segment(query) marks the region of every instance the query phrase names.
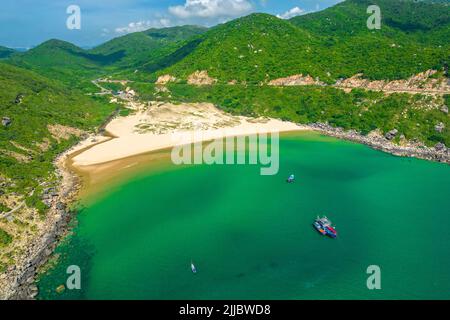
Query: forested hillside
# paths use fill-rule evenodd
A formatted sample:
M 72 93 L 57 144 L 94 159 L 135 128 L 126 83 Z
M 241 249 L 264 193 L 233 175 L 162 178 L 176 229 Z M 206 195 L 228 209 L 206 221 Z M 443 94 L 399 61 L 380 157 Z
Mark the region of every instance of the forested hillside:
M 151 29 L 141 32 L 132 33 L 109 41 L 89 51 L 92 54 L 104 56 L 114 56 L 118 58 L 113 63 L 113 68 L 135 70 L 132 68 L 138 68 L 164 57 L 179 49 L 186 41 L 204 33 L 207 29 L 203 27 L 191 26 L 181 26 L 177 27 L 158 29 Z
M 0 59 L 8 58 L 9 57 L 14 53 L 16 52 L 12 49 L 1 46 L 0 47 Z
M 90 50 L 85 50 L 67 42 L 53 39 L 46 42 L 26 52 L 15 55 L 9 62 L 17 66 L 29 69 L 51 78 L 56 79 L 75 87 L 82 88 L 88 86 L 87 82 L 101 76 L 118 73 L 133 74 L 136 69 L 160 60 L 169 55 L 184 45 L 186 40 L 205 32 L 205 27 L 184 26 L 164 29 L 151 29 L 144 32 L 138 32 L 114 39 Z
M 0 63 L 0 117 L 2 121 L 0 128 L 0 175 L 3 181 L 10 181 L 2 186 L 3 193 L 16 192 L 26 198 L 28 193 L 46 179 L 50 178 L 53 167 L 52 162 L 57 155 L 70 146 L 86 132 L 93 129 L 104 121 L 116 109 L 104 98 L 87 96 L 76 90 L 71 89 L 58 83 L 26 70 Z M 35 192 L 34 204 L 44 212 L 44 207 L 36 202 L 40 192 Z
M 363 73 L 366 78 L 377 80 L 404 79 L 428 69 L 441 69 L 448 63 L 450 48 L 450 7 L 446 4 L 418 3 L 411 1 L 383 1 L 349 0 L 320 12 L 296 17 L 288 22 L 266 14 L 254 14 L 213 28 L 204 35 L 202 42 L 189 56 L 160 73 L 170 73 L 177 77 L 183 78 L 196 70 L 207 70 L 211 76 L 225 82 L 233 80 L 256 82 L 298 74 L 308 74 L 331 84 L 340 78 L 348 78 L 358 73 Z M 369 4 L 380 4 L 383 18 L 381 30 L 368 30 L 366 21 L 369 16 L 366 11 Z

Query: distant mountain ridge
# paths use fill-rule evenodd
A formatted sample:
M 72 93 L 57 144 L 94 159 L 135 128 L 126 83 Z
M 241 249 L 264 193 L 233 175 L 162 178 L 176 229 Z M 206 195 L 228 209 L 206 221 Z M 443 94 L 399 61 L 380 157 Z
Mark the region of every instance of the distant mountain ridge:
M 12 64 L 32 70 L 52 78 L 56 78 L 64 82 L 73 84 L 81 79 L 86 79 L 104 75 L 108 72 L 115 72 L 121 70 L 134 70 L 138 67 L 157 60 L 169 55 L 184 45 L 186 40 L 203 33 L 207 28 L 192 26 L 177 27 L 160 29 L 150 29 L 146 31 L 129 34 L 122 37 L 116 38 L 90 50 L 85 50 L 65 41 L 54 39 L 49 40 L 26 52 L 17 54 L 10 60 Z
M 142 32 L 133 33 L 114 39 L 92 49 L 89 52 L 93 54 L 107 55 L 116 54 L 123 54 L 123 59 L 115 60 L 116 66 L 124 68 L 138 67 L 169 54 L 180 47 L 187 40 L 202 34 L 206 32 L 207 28 L 198 26 L 189 26 L 185 26 L 157 29 L 152 28 Z
M 6 47 L 0 46 L 0 59 L 8 58 L 9 57 L 17 51 L 14 50 Z
M 275 79 L 299 75 L 307 76 L 329 84 L 359 74 L 371 80 L 389 80 L 406 79 L 421 72 L 431 69 L 441 70 L 448 65 L 450 48 L 450 9 L 448 1 L 380 0 L 347 0 L 325 10 L 296 17 L 289 20 L 283 20 L 268 14 L 253 14 L 210 28 L 187 26 L 148 30 L 129 34 L 112 40 L 90 50 L 84 50 L 67 42 L 56 40 L 50 40 L 24 53 L 14 54 L 8 61 L 13 64 L 74 85 L 80 81 L 106 75 L 116 75 L 124 78 L 155 81 L 159 75 L 170 74 L 184 82 L 195 71 L 206 71 L 220 83 L 239 82 L 252 84 L 267 83 Z M 379 5 L 382 11 L 382 30 L 368 30 L 366 23 L 368 17 L 367 6 L 374 4 Z

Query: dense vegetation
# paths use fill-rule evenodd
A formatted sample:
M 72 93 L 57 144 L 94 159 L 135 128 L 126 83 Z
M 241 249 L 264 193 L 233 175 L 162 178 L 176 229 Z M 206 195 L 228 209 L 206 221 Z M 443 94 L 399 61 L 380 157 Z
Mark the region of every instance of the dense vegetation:
M 186 41 L 204 33 L 207 29 L 203 27 L 191 26 L 182 26 L 180 27 L 175 27 L 159 29 L 150 29 L 142 32 L 138 32 L 126 35 L 122 37 L 116 38 L 89 51 L 92 54 L 106 56 L 116 56 L 117 60 L 113 63 L 112 69 L 126 69 L 134 72 L 137 69 L 143 69 L 150 64 L 158 61 L 171 54 L 184 45 Z
M 9 57 L 14 53 L 15 53 L 15 51 L 9 48 L 4 47 L 0 46 L 0 59 L 8 58 Z
M 354 90 L 348 94 L 341 90 L 330 87 L 319 87 L 315 86 L 301 87 L 240 86 L 219 85 L 203 87 L 196 87 L 178 84 L 173 84 L 168 87 L 171 93 L 159 94 L 159 100 L 173 100 L 183 102 L 198 102 L 207 101 L 215 104 L 225 111 L 241 115 L 254 116 L 268 116 L 304 124 L 320 122 L 347 129 L 355 129 L 365 134 L 379 128 L 383 134 L 395 128 L 407 139 L 422 141 L 433 147 L 438 141 L 450 146 L 450 120 L 447 114 L 436 107 L 428 111 L 423 106 L 438 102 L 434 98 L 419 95 L 399 94 L 394 94 L 386 96 L 382 93 L 359 90 Z M 132 85 L 138 90 L 142 99 L 154 99 L 156 91 L 154 85 L 141 83 L 136 83 Z M 441 122 L 447 127 L 440 133 L 436 132 L 435 125 Z
M 58 40 L 50 40 L 24 53 L 14 55 L 8 62 L 20 67 L 32 70 L 51 79 L 56 79 L 77 88 L 81 88 L 86 86 L 87 81 L 106 72 L 102 69 L 118 57 L 115 55 L 104 56 L 91 54 L 80 48 L 70 43 Z
M 10 62 L 62 81 L 79 88 L 87 88 L 86 80 L 108 74 L 140 81 L 155 81 L 158 75 L 169 73 L 183 80 L 196 70 L 208 70 L 209 74 L 224 83 L 233 80 L 255 83 L 302 73 L 317 77 L 328 83 L 360 73 L 370 79 L 403 79 L 428 69 L 441 69 L 449 63 L 450 42 L 450 7 L 448 3 L 417 2 L 412 0 L 347 0 L 335 6 L 319 12 L 296 17 L 288 21 L 266 14 L 254 14 L 208 29 L 200 27 L 188 26 L 149 30 L 130 34 L 114 39 L 91 50 L 84 50 L 69 43 L 53 39 L 25 53 L 14 54 Z M 373 4 L 379 5 L 382 12 L 382 26 L 380 30 L 369 30 L 366 23 L 368 16 L 367 7 Z
M 7 245 L 12 241 L 12 237 L 6 232 L 4 230 L 0 229 L 0 248 Z M 0 271 L 1 273 L 1 269 L 0 267 Z
M 4 212 L 7 212 L 11 209 L 9 208 L 5 205 L 1 203 L 0 204 L 0 214 Z
M 85 50 L 67 42 L 53 39 L 46 42 L 24 53 L 16 54 L 9 62 L 18 66 L 32 70 L 53 79 L 57 79 L 74 87 L 93 90 L 88 81 L 107 74 L 116 73 L 127 75 L 133 75 L 138 68 L 145 70 L 147 65 L 158 62 L 174 52 L 184 45 L 186 40 L 204 32 L 206 28 L 190 26 L 161 29 L 152 29 L 142 32 L 133 33 L 110 41 L 91 50 Z M 141 77 L 149 77 L 148 74 Z
M 85 130 L 91 130 L 103 122 L 116 107 L 107 102 L 105 98 L 87 96 L 76 90 L 71 89 L 59 83 L 35 74 L 35 73 L 5 64 L 0 64 L 0 118 L 6 117 L 11 120 L 10 124 L 0 126 L 0 172 L 2 176 L 13 180 L 6 191 L 15 191 L 21 194 L 26 195 L 41 182 L 49 178 L 54 168 L 52 163 L 55 157 L 74 143 L 78 137 L 73 135 L 68 139 L 55 137 L 49 132 L 48 125 L 58 125 Z M 36 192 L 28 201 L 43 210 L 42 204 L 38 201 L 40 193 Z
M 169 73 L 182 78 L 197 70 L 208 70 L 211 76 L 223 81 L 236 80 L 256 82 L 302 73 L 311 75 L 329 83 L 341 78 L 347 78 L 362 72 L 369 79 L 403 79 L 428 69 L 441 69 L 449 60 L 450 42 L 450 7 L 446 4 L 417 3 L 407 0 L 403 1 L 381 0 L 377 1 L 359 0 L 349 0 L 320 12 L 297 17 L 288 22 L 266 14 L 254 14 L 216 27 L 210 30 L 202 37 L 203 42 L 186 58 L 160 73 Z M 366 21 L 369 16 L 366 12 L 368 5 L 379 3 L 383 17 L 381 30 L 368 30 Z

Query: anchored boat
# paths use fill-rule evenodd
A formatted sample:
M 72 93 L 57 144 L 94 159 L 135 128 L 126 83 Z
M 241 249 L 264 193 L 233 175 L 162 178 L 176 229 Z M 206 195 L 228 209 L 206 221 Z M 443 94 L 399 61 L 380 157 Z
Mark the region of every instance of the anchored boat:
M 195 275 L 197 272 L 197 270 L 195 266 L 191 260 L 191 270 Z
M 322 226 L 321 224 L 316 221 L 313 224 L 317 231 L 323 235 L 326 235 L 326 231 L 325 230 Z
M 334 226 L 333 228 L 330 220 L 325 216 L 321 218 L 317 216 L 317 218 L 313 224 L 314 226 L 322 235 L 331 237 L 332 238 L 336 238 L 337 236 L 337 232 Z
M 289 183 L 293 183 L 295 181 L 295 177 L 294 174 L 292 174 L 288 177 L 287 182 Z

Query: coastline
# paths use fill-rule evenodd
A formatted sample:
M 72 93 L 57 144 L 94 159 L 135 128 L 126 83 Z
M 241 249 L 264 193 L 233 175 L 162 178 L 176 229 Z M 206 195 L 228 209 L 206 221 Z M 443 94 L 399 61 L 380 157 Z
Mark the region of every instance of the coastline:
M 70 159 L 75 155 L 99 143 L 96 136 L 91 135 L 64 152 L 57 157 L 54 162 L 56 169 L 56 173 L 60 179 L 60 184 L 57 191 L 58 195 L 48 212 L 45 227 L 36 234 L 33 241 L 27 249 L 19 258 L 15 265 L 9 268 L 4 279 L 2 279 L 2 290 L 0 293 L 0 299 L 7 300 L 34 300 L 38 294 L 38 289 L 35 283 L 35 279 L 39 272 L 39 269 L 47 263 L 59 242 L 67 233 L 69 224 L 72 220 L 74 214 L 69 207 L 78 200 L 78 194 L 82 185 L 82 181 L 81 177 L 69 168 Z M 111 138 L 105 136 L 102 140 L 105 141 Z
M 160 151 L 175 146 L 174 142 L 168 144 L 167 139 L 162 143 L 147 144 L 144 149 L 127 149 L 128 153 L 123 156 L 109 158 L 105 161 L 98 160 L 91 162 L 77 163 L 76 158 L 83 154 L 92 154 L 93 151 L 98 152 L 98 147 L 103 147 L 109 143 L 120 139 L 115 130 L 109 131 L 111 125 L 118 118 L 113 118 L 106 127 L 106 132 L 108 136 L 92 135 L 60 155 L 54 162 L 58 176 L 62 179 L 59 187 L 57 201 L 50 208 L 45 226 L 34 239 L 36 239 L 18 261 L 12 270 L 8 270 L 4 282 L 6 286 L 3 290 L 3 299 L 34 299 L 38 294 L 38 289 L 35 283 L 35 279 L 41 267 L 47 263 L 59 242 L 67 233 L 69 224 L 73 217 L 73 213 L 67 208 L 77 200 L 84 181 L 79 169 L 90 170 L 94 168 L 127 158 L 139 157 L 154 151 Z M 438 151 L 432 148 L 409 145 L 400 146 L 389 141 L 381 136 L 364 136 L 354 131 L 347 131 L 320 123 L 305 125 L 284 122 L 280 120 L 266 119 L 262 122 L 247 122 L 252 119 L 246 119 L 247 124 L 259 124 L 264 126 L 251 126 L 242 131 L 242 127 L 237 126 L 240 130 L 228 131 L 224 130 L 212 131 L 214 134 L 204 135 L 201 141 L 205 141 L 221 137 L 242 135 L 254 133 L 261 133 L 268 129 L 273 122 L 281 125 L 271 131 L 314 131 L 329 136 L 364 144 L 374 149 L 403 157 L 414 157 L 422 159 L 450 164 L 450 154 L 449 149 Z M 149 133 L 146 137 L 158 138 L 163 135 L 167 138 L 167 132 L 162 134 Z M 136 137 L 136 133 L 132 133 L 129 137 Z M 121 142 L 129 143 L 130 140 L 126 139 Z M 113 150 L 118 145 L 113 145 Z
M 365 136 L 353 130 L 346 131 L 341 128 L 335 128 L 327 124 L 319 123 L 309 124 L 308 127 L 312 130 L 326 135 L 345 140 L 363 144 L 374 149 L 396 156 L 403 157 L 416 158 L 436 162 L 450 164 L 450 148 L 445 148 L 441 150 L 437 150 L 434 148 L 426 147 L 418 144 L 416 145 L 408 143 L 402 146 L 394 143 L 388 140 L 380 134 L 370 134 Z
M 218 109 L 214 105 L 207 103 L 188 103 L 177 105 L 168 103 L 153 104 L 146 109 L 140 110 L 134 114 L 126 117 L 116 118 L 109 123 L 105 129 L 114 138 L 98 145 L 74 157 L 74 166 L 78 168 L 100 164 L 150 152 L 198 142 L 203 142 L 231 137 L 266 133 L 308 130 L 308 127 L 302 125 L 269 118 L 252 118 L 230 115 Z
M 88 181 L 83 171 L 87 168 L 94 168 L 114 162 L 119 162 L 126 158 L 132 158 L 147 155 L 152 152 L 158 159 L 158 152 L 175 146 L 171 139 L 172 133 L 144 135 L 145 140 L 152 136 L 153 140 L 142 149 L 135 153 L 131 152 L 125 153 L 123 157 L 109 158 L 105 161 L 82 166 L 76 165 L 76 157 L 91 150 L 115 140 L 120 140 L 120 133 L 110 127 L 120 118 L 111 118 L 105 127 L 103 135 L 91 135 L 57 157 L 54 162 L 57 174 L 60 178 L 60 183 L 56 200 L 49 209 L 44 227 L 34 236 L 34 240 L 19 258 L 14 267 L 9 269 L 0 283 L 4 284 L 0 293 L 0 299 L 7 300 L 32 300 L 36 298 L 39 292 L 35 282 L 41 268 L 48 262 L 57 246 L 69 230 L 69 224 L 76 213 L 71 211 L 69 207 L 78 201 L 83 185 Z M 206 141 L 221 137 L 260 133 L 268 133 L 274 131 L 296 131 L 305 130 L 305 128 L 293 123 L 288 123 L 273 119 L 264 119 L 254 122 L 250 118 L 246 119 L 240 118 L 245 122 L 242 126 L 230 127 L 226 130 L 222 127 L 215 130 L 206 130 L 206 134 L 196 141 Z M 223 124 L 235 126 L 236 122 L 226 120 Z M 158 142 L 161 136 L 165 137 L 162 142 Z M 132 121 L 132 128 L 136 123 Z M 130 141 L 125 139 L 125 144 Z M 220 117 L 219 121 L 225 120 Z M 221 110 L 220 114 L 225 115 Z M 131 136 L 135 138 L 136 134 Z

